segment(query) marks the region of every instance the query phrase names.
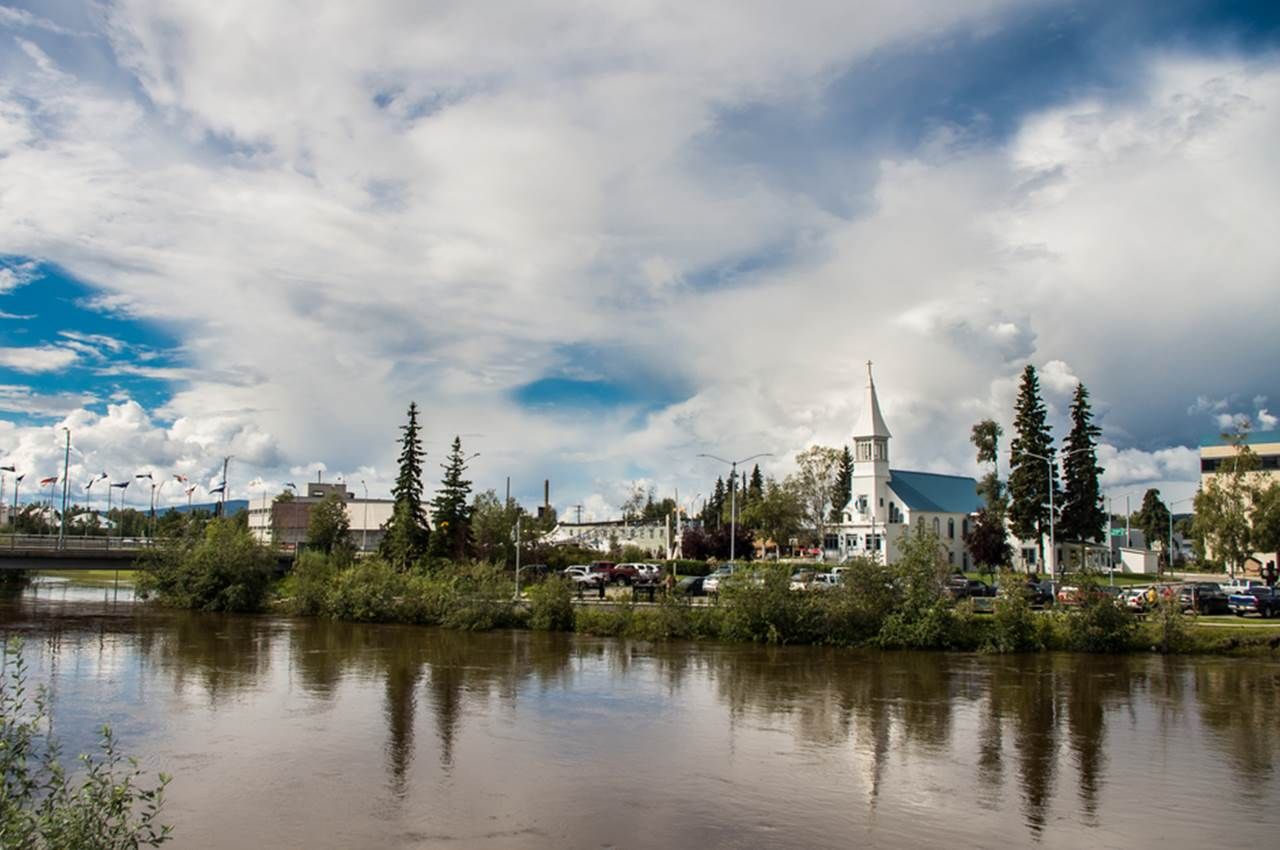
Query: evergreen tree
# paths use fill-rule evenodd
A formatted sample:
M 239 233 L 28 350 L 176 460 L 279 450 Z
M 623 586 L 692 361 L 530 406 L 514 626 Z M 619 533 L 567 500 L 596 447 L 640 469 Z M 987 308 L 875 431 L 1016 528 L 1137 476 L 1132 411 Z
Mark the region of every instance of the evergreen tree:
M 832 495 L 831 522 L 838 523 L 843 522 L 843 513 L 851 498 L 853 466 L 852 453 L 846 445 L 841 454 L 835 484 Z
M 1144 495 L 1142 504 L 1135 518 L 1135 524 L 1144 534 L 1146 548 L 1151 551 L 1157 543 L 1167 540 L 1167 535 L 1170 523 L 1170 511 L 1160 497 L 1160 491 L 1156 488 L 1149 488 Z
M 309 547 L 322 552 L 327 555 L 338 555 L 341 560 L 349 560 L 353 546 L 350 537 L 350 523 L 344 500 L 336 493 L 330 493 L 309 510 L 307 540 Z
M 471 511 L 470 502 L 471 482 L 463 478 L 466 467 L 466 459 L 463 454 L 460 438 L 456 436 L 452 444 L 448 460 L 442 467 L 445 471 L 440 487 L 431 501 L 434 528 L 429 549 L 431 555 L 459 560 L 467 556 L 470 546 L 470 531 Z
M 1081 563 L 1083 564 L 1084 542 L 1102 540 L 1106 524 L 1106 514 L 1102 507 L 1099 478 L 1103 470 L 1097 465 L 1096 440 L 1102 431 L 1093 423 L 1088 391 L 1081 382 L 1076 388 L 1070 413 L 1072 426 L 1064 445 L 1064 494 L 1057 534 L 1062 539 L 1079 541 L 1081 545 Z
M 1044 538 L 1050 528 L 1049 490 L 1052 486 L 1056 501 L 1059 490 L 1055 449 L 1046 416 L 1047 412 L 1040 395 L 1039 382 L 1034 366 L 1028 364 L 1023 373 L 1019 394 L 1015 404 L 1014 435 L 1010 447 L 1010 473 L 1008 485 L 1010 501 L 1008 512 L 1013 532 L 1021 539 L 1037 539 L 1041 563 L 1045 563 L 1044 552 Z M 1041 458 L 1049 458 L 1049 464 Z
M 407 424 L 399 428 L 403 433 L 399 458 L 399 471 L 392 493 L 394 500 L 393 512 L 385 527 L 379 553 L 399 569 L 405 569 L 426 553 L 430 536 L 430 532 L 422 502 L 423 487 L 422 472 L 423 453 L 418 422 L 418 409 L 415 402 L 410 404 Z
M 706 505 L 706 514 L 704 518 L 704 525 L 714 528 L 719 526 L 722 514 L 727 497 L 724 481 L 722 477 L 718 477 L 711 496 Z
M 746 501 L 753 504 L 758 502 L 764 495 L 764 480 L 758 464 L 753 467 L 747 491 Z

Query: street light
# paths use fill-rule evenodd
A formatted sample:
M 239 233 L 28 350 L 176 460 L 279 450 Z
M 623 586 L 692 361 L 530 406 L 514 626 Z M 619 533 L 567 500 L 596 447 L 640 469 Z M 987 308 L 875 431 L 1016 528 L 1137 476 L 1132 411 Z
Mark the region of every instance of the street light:
M 1050 539 L 1049 556 L 1051 560 L 1050 577 L 1056 581 L 1058 576 L 1056 552 L 1054 494 L 1054 469 L 1055 459 L 1024 450 L 1020 454 L 1045 461 L 1049 470 L 1048 480 L 1049 496 L 1049 509 Z M 1079 452 L 1092 450 L 1092 447 L 1083 447 L 1063 452 L 1058 456 L 1063 458 Z
M 736 551 L 735 547 L 736 541 L 736 491 L 737 487 L 736 476 L 736 466 L 761 457 L 772 457 L 772 453 L 765 452 L 756 454 L 739 460 L 730 461 L 708 453 L 701 453 L 696 456 L 714 460 L 731 466 L 731 525 L 730 548 L 730 562 L 734 561 Z
M 362 479 L 360 482 L 364 491 L 364 506 L 363 515 L 364 513 L 362 532 L 362 541 L 361 548 L 362 552 L 367 552 L 368 509 L 368 501 L 369 499 L 367 483 Z

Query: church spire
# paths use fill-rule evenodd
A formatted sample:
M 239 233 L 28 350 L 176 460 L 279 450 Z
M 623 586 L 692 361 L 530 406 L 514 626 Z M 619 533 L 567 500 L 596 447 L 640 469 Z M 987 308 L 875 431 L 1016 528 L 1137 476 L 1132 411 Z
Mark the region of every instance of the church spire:
M 869 359 L 866 364 L 867 372 L 866 399 L 853 433 L 855 440 L 859 438 L 890 438 L 891 434 L 884 420 L 880 410 L 872 373 L 872 363 Z

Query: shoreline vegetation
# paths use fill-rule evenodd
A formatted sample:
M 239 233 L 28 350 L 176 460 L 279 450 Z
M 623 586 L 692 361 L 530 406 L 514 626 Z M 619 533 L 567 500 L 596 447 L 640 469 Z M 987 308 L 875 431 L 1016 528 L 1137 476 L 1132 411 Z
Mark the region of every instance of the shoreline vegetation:
M 1175 600 L 1160 604 L 1142 620 L 1118 607 L 1108 595 L 1088 593 L 1090 584 L 1104 584 L 1102 575 L 1074 574 L 1085 602 L 1065 609 L 1033 610 L 1023 591 L 1025 575 L 1006 573 L 1001 585 L 1012 590 L 995 598 L 992 613 L 975 613 L 969 600 L 953 601 L 943 590 L 950 569 L 937 557 L 938 541 L 926 531 L 905 538 L 902 558 L 888 566 L 870 560 L 853 562 L 840 585 L 823 593 L 790 591 L 788 565 L 759 563 L 724 582 L 716 604 L 699 605 L 661 592 L 655 605 L 622 601 L 607 605 L 575 605 L 573 585 L 557 576 L 528 587 L 517 601 L 512 572 L 491 564 L 424 557 L 401 569 L 382 557 L 355 559 L 348 550 L 302 552 L 288 576 L 276 578 L 271 550 L 256 541 L 241 523 L 228 519 L 211 521 L 201 534 L 149 554 L 150 562 L 135 576 L 138 595 L 165 605 L 207 611 L 278 613 L 358 622 L 414 624 L 464 630 L 530 629 L 647 640 L 704 640 L 861 648 L 941 650 L 999 653 L 1066 651 L 1093 653 L 1161 652 L 1166 653 L 1275 654 L 1280 650 L 1280 630 L 1198 627 Z

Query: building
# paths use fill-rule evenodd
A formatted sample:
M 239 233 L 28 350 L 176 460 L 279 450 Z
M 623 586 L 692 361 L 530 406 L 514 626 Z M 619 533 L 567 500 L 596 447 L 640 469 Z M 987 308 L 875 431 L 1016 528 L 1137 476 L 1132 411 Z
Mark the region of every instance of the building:
M 1274 483 L 1280 483 L 1280 431 L 1252 432 L 1238 436 L 1212 435 L 1200 441 L 1201 489 L 1205 489 L 1221 471 L 1224 463 L 1239 451 L 1237 443 L 1246 445 L 1259 461 L 1258 468 L 1248 473 L 1249 483 L 1263 489 Z M 1259 566 L 1276 561 L 1277 553 L 1255 552 L 1246 567 L 1246 572 L 1256 572 Z M 1208 558 L 1213 559 L 1215 554 L 1210 550 L 1205 553 Z
M 823 543 L 826 557 L 844 559 L 857 556 L 868 556 L 888 563 L 896 560 L 903 535 L 911 527 L 934 532 L 941 542 L 948 562 L 960 569 L 968 569 L 971 563 L 963 542 L 972 517 L 981 507 L 976 480 L 971 477 L 891 469 L 889 444 L 891 435 L 881 413 L 869 361 L 865 402 L 852 436 L 854 461 L 850 499 L 840 524 L 828 527 Z
M 248 509 L 249 530 L 259 541 L 289 548 L 295 548 L 306 543 L 311 510 L 329 495 L 336 494 L 342 499 L 350 525 L 352 542 L 358 551 L 372 551 L 377 549 L 382 539 L 384 526 L 391 517 L 395 501 L 388 499 L 358 499 L 340 483 L 310 482 L 307 486 L 306 494 L 287 499 L 251 504 Z
M 573 544 L 597 550 L 603 553 L 615 547 L 633 546 L 645 550 L 650 558 L 669 558 L 672 551 L 672 531 L 666 523 L 640 523 L 621 520 L 609 520 L 598 522 L 572 523 L 561 522 L 542 539 L 549 544 Z

